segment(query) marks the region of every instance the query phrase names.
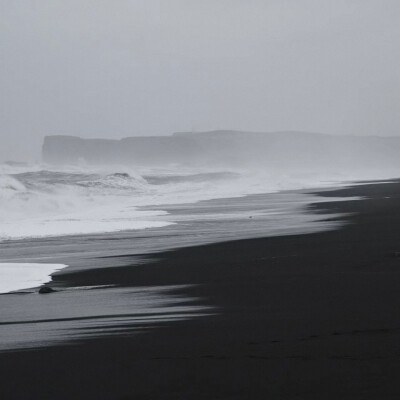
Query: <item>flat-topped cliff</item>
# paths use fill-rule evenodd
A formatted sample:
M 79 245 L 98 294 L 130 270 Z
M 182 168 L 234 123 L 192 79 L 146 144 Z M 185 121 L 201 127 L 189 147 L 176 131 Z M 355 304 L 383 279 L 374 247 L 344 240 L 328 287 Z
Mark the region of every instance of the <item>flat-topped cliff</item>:
M 178 164 L 200 166 L 258 166 L 274 168 L 301 168 L 310 169 L 314 168 L 340 170 L 349 168 L 358 169 L 375 169 L 379 168 L 392 169 L 400 168 L 400 137 L 337 136 L 303 132 L 277 132 L 267 133 L 228 131 L 213 131 L 198 133 L 176 133 L 170 136 L 141 136 L 125 138 L 120 140 L 86 139 L 70 136 L 49 136 L 45 138 L 43 149 L 43 160 L 48 163 L 57 164 L 73 164 L 81 162 L 92 164 L 116 164 L 157 165 Z
M 119 140 L 95 139 L 84 139 L 72 136 L 47 136 L 44 141 L 42 155 L 45 162 L 56 164 L 75 164 L 83 161 L 90 164 L 159 164 L 190 161 L 200 150 L 194 141 L 189 138 L 183 138 L 171 136 L 147 137 L 132 137 Z

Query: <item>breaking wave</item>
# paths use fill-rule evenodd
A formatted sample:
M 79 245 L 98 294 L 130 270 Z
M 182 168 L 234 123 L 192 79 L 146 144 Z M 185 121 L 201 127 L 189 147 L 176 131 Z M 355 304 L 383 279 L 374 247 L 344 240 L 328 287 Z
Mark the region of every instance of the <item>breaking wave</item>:
M 109 167 L 71 167 L 55 168 L 44 165 L 32 165 L 16 163 L 0 164 L 0 240 L 34 237 L 97 233 L 168 226 L 172 223 L 163 209 L 163 205 L 172 204 L 192 203 L 203 200 L 243 196 L 248 194 L 272 192 L 281 190 L 320 186 L 350 178 L 338 175 L 330 176 L 329 180 L 324 176 L 291 173 L 256 171 L 229 171 L 197 169 L 184 169 L 180 167 L 158 168 L 139 168 L 133 169 L 126 167 L 113 168 Z

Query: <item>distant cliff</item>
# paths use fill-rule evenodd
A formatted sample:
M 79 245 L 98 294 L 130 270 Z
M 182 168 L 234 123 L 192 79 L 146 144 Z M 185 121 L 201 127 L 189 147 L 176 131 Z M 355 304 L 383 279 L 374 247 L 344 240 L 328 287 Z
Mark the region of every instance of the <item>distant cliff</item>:
M 194 157 L 201 152 L 200 146 L 190 138 L 169 136 L 149 137 L 134 137 L 117 140 L 95 139 L 82 139 L 78 137 L 68 136 L 47 136 L 44 141 L 42 155 L 45 162 L 53 164 L 75 164 L 82 161 L 91 164 L 158 164 L 188 162 Z
M 355 169 L 400 168 L 400 137 L 390 137 L 336 136 L 302 132 L 283 132 L 263 133 L 228 131 L 214 131 L 199 133 L 176 133 L 171 136 L 132 137 L 119 140 L 85 139 L 69 136 L 46 136 L 43 146 L 43 161 L 53 164 L 75 164 L 83 161 L 90 164 L 121 164 L 154 165 L 181 164 L 199 166 L 258 166 L 274 168 L 290 168 L 342 170 L 350 168 Z

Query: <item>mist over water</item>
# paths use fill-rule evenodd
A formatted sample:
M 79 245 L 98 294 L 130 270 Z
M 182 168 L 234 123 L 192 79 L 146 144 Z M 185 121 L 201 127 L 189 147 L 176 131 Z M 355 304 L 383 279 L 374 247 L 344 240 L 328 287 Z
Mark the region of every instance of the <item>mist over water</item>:
M 297 168 L 293 155 L 285 168 L 277 164 L 268 166 L 253 157 L 249 157 L 251 165 L 213 165 L 208 159 L 203 166 L 190 166 L 177 163 L 161 166 L 156 162 L 152 165 L 79 165 L 17 164 L 0 164 L 0 240 L 18 239 L 22 238 L 97 233 L 141 229 L 167 226 L 174 222 L 165 217 L 167 213 L 162 210 L 162 205 L 189 203 L 205 200 L 235 197 L 258 193 L 268 193 L 284 190 L 326 186 L 333 185 L 353 180 L 372 179 L 384 179 L 397 176 L 397 168 L 350 169 L 346 166 L 336 166 L 332 164 L 329 169 L 316 163 L 314 168 L 307 167 Z M 279 155 L 274 154 L 274 159 L 279 161 Z

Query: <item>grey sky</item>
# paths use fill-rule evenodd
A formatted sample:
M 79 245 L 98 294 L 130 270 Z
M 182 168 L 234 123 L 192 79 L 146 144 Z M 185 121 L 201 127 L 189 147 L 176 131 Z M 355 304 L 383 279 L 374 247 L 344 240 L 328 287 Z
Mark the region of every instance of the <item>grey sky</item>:
M 109 0 L 0 0 L 0 159 L 30 157 L 38 157 L 41 140 L 45 134 L 71 134 L 86 137 L 121 137 L 144 134 L 167 134 L 174 131 L 228 128 L 248 130 L 302 130 L 334 133 L 400 135 L 400 2 L 396 0 Z

